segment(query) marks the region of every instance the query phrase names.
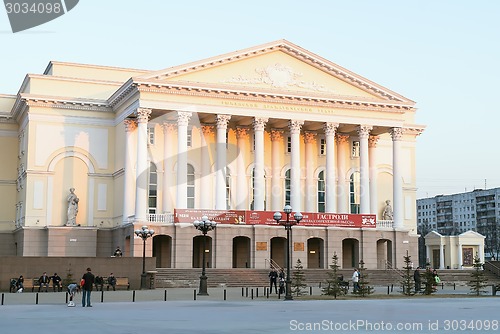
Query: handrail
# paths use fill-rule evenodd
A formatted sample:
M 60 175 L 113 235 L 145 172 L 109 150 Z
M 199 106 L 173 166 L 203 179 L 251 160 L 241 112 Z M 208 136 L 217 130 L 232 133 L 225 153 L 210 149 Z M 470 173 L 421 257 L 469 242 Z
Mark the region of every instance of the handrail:
M 385 262 L 386 264 L 386 270 L 389 270 L 394 272 L 398 274 L 399 276 L 404 277 L 405 277 L 405 273 L 401 270 L 392 266 L 392 263 L 386 260 Z
M 500 267 L 495 264 L 491 261 L 486 261 L 484 265 L 484 269 L 490 271 L 488 272 L 492 272 L 495 276 L 500 277 Z M 497 262 L 496 260 L 495 262 Z
M 273 259 L 265 259 L 266 267 L 268 262 L 269 264 L 269 268 L 271 269 L 275 269 L 276 271 L 280 271 L 285 269 L 283 268 L 276 263 Z

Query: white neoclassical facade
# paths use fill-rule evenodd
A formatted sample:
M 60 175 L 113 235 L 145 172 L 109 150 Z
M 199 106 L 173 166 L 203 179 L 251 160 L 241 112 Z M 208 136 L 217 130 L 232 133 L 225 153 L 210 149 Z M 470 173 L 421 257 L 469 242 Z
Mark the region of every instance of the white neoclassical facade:
M 142 240 L 134 238 L 133 229 L 146 224 L 157 231 L 147 254 L 155 256 L 159 267 L 191 268 L 199 266 L 202 250 L 209 254 L 208 266 L 220 268 L 242 267 L 265 268 L 270 260 L 283 263 L 284 228 L 270 224 L 222 224 L 210 235 L 208 249 L 201 250 L 199 232 L 188 223 L 175 221 L 174 212 L 188 209 L 220 212 L 235 210 L 255 212 L 281 211 L 285 204 L 291 205 L 294 212 L 375 215 L 377 222 L 374 228 L 296 225 L 293 230 L 293 259 L 301 258 L 309 268 L 326 268 L 333 254 L 337 253 L 344 267 L 356 266 L 361 259 L 371 268 L 400 263 L 407 249 L 416 259 L 416 138 L 425 127 L 415 123 L 415 102 L 285 40 L 275 42 L 159 71 L 150 71 L 58 62 L 50 62 L 44 74 L 27 74 L 16 96 L 0 95 L 0 139 L 3 162 L 0 167 L 0 224 L 1 254 L 24 256 L 109 256 L 117 245 L 123 248 L 126 256 L 142 256 Z M 68 203 L 71 187 L 78 198 L 77 226 L 68 226 Z M 391 219 L 381 219 L 387 201 L 391 201 Z

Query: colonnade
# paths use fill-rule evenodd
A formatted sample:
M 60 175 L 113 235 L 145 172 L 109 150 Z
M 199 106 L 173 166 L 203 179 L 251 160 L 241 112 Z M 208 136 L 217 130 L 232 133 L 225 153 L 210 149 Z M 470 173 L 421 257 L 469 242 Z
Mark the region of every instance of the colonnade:
M 135 120 L 129 119 L 125 120 L 125 131 L 124 198 L 124 221 L 133 215 L 136 221 L 147 221 L 147 185 L 148 155 L 147 123 L 152 109 L 138 108 L 135 113 Z M 340 124 L 326 121 L 323 125 L 326 149 L 325 192 L 325 212 L 349 213 L 348 198 L 337 194 L 347 194 L 347 186 L 345 160 L 348 155 L 348 135 L 336 132 Z M 175 200 L 175 207 L 180 209 L 187 208 L 187 135 L 191 112 L 178 111 L 176 124 L 163 124 L 165 165 L 163 170 L 171 170 L 173 153 L 171 144 L 174 139 L 173 131 L 177 128 L 177 138 Z M 313 184 L 313 168 L 311 164 L 312 144 L 316 133 L 308 131 L 304 132 L 305 144 L 305 157 L 301 157 L 300 144 L 300 136 L 304 120 L 288 120 L 288 126 L 291 140 L 290 165 L 290 204 L 295 211 L 314 211 L 306 201 L 306 207 L 302 207 L 301 180 L 301 160 L 306 160 L 305 169 L 306 189 Z M 360 145 L 360 213 L 377 214 L 377 185 L 375 159 L 376 146 L 378 137 L 370 134 L 372 126 L 360 124 L 357 128 Z M 210 208 L 209 195 L 200 201 L 200 209 L 226 210 L 226 185 L 225 170 L 227 162 L 226 135 L 231 115 L 216 115 L 215 204 Z M 268 118 L 254 117 L 252 124 L 254 139 L 254 176 L 253 209 L 259 211 L 265 210 L 264 133 Z M 403 187 L 401 165 L 401 145 L 403 128 L 391 128 L 390 132 L 393 142 L 392 157 L 393 179 L 394 227 L 403 227 Z M 272 191 L 270 209 L 274 211 L 282 209 L 283 203 L 276 189 L 281 189 L 279 170 L 281 166 L 279 155 L 279 142 L 283 137 L 284 129 L 271 129 L 270 134 L 272 144 L 271 163 L 272 167 L 271 184 Z M 244 197 L 248 195 L 246 178 L 237 177 L 236 209 L 248 209 L 242 205 Z M 247 150 L 249 127 L 236 127 L 237 151 L 241 153 Z M 246 175 L 244 156 L 239 153 L 236 162 L 238 176 Z M 206 145 L 205 136 L 213 131 L 214 126 L 202 125 L 201 145 Z M 162 189 L 170 189 L 173 185 L 170 177 L 163 177 Z M 163 208 L 169 207 L 172 197 L 165 191 L 163 197 Z M 210 166 L 206 165 L 200 174 L 210 175 Z M 137 140 L 135 148 L 131 133 L 137 129 Z M 132 163 L 134 153 L 137 159 L 135 175 Z M 204 156 L 201 161 L 209 161 L 208 156 Z M 202 150 L 202 154 L 208 155 L 207 150 Z M 135 192 L 133 187 L 135 177 Z

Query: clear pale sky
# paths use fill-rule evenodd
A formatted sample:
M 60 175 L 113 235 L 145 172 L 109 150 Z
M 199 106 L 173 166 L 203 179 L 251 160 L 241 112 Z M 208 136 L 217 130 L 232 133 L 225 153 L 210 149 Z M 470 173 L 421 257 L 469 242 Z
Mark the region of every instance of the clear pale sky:
M 427 129 L 417 140 L 417 172 L 418 198 L 469 191 L 480 188 L 500 187 L 500 156 L 498 152 L 500 111 L 498 82 L 500 75 L 500 1 L 490 0 L 465 1 L 459 0 L 375 0 L 317 0 L 189 1 L 146 0 L 142 1 L 112 0 L 80 0 L 79 4 L 65 15 L 45 24 L 26 31 L 12 34 L 6 12 L 0 9 L 0 94 L 16 94 L 26 73 L 42 73 L 50 60 L 155 70 L 183 64 L 281 39 L 285 39 L 403 95 L 417 102 L 416 123 L 426 125 Z

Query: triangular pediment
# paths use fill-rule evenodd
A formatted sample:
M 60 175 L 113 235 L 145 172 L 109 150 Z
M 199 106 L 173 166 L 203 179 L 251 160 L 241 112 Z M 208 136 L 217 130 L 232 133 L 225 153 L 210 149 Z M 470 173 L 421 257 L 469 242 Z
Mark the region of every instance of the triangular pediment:
M 285 40 L 275 42 L 183 65 L 145 74 L 134 78 L 134 82 L 150 84 L 169 84 L 209 87 L 213 89 L 251 91 L 307 96 L 325 96 L 370 101 L 390 101 L 394 103 L 413 104 L 414 102 L 406 98 L 295 45 Z
M 424 238 L 425 239 L 436 239 L 444 237 L 439 233 L 435 231 L 432 231 L 428 233 Z
M 460 238 L 484 238 L 486 237 L 480 234 L 480 233 L 470 230 L 465 232 L 464 232 L 459 235 Z

